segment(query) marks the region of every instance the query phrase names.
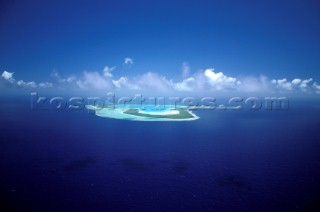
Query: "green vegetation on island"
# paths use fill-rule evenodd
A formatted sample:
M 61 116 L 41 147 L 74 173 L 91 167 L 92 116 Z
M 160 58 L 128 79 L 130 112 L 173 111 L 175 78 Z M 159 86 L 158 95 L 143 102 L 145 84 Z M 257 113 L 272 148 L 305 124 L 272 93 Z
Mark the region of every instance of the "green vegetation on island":
M 131 115 L 145 117 L 158 118 L 175 119 L 191 119 L 195 117 L 187 110 L 181 109 L 175 109 L 180 112 L 177 114 L 165 114 L 161 115 L 157 114 L 152 114 L 140 113 L 138 109 L 129 109 L 123 112 L 123 113 Z

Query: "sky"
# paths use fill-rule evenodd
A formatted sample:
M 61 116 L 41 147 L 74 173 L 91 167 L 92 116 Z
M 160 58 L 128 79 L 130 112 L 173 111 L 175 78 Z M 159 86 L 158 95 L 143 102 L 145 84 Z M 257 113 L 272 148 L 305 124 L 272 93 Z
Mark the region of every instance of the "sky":
M 0 71 L 1 77 L 0 88 L 3 92 L 12 89 L 58 89 L 85 91 L 135 90 L 140 91 L 151 90 L 167 92 L 171 91 L 180 92 L 228 91 L 259 92 L 279 91 L 284 92 L 302 92 L 320 93 L 320 3 L 314 0 L 300 1 L 233 1 L 229 0 L 219 1 L 101 1 L 69 1 L 1 0 L 0 5 Z

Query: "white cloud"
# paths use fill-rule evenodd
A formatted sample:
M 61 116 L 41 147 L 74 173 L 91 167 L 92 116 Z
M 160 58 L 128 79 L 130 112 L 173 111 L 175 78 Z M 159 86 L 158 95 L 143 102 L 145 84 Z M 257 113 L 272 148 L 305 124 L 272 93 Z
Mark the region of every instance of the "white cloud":
M 6 85 L 10 85 L 10 87 L 14 87 L 29 88 L 37 88 L 38 86 L 36 82 L 35 81 L 31 81 L 27 82 L 23 80 L 20 80 L 16 81 L 13 77 L 13 72 L 4 71 L 1 76 L 6 81 L 10 82 L 10 83 Z M 41 82 L 40 84 L 39 82 L 39 87 L 44 88 L 54 87 L 53 86 L 53 84 L 49 82 Z
M 79 80 L 76 82 L 79 87 L 82 88 L 92 88 L 100 90 L 101 89 L 111 89 L 114 87 L 112 81 L 102 76 L 97 72 L 89 72 L 85 71 L 83 74 L 83 80 Z
M 17 83 L 17 85 L 22 86 L 26 85 L 26 82 L 22 81 L 24 80 L 19 80 Z
M 265 92 L 270 91 L 270 82 L 266 76 L 262 75 L 258 77 L 248 76 L 243 77 L 238 81 L 241 83 L 238 83 L 238 90 L 242 92 Z
M 87 87 L 83 81 L 81 80 L 77 80 L 76 83 L 77 87 L 79 87 L 81 89 L 87 89 Z
M 4 71 L 1 76 L 6 80 L 12 83 L 16 80 L 13 78 L 13 72 L 10 72 Z
M 169 80 L 164 76 L 153 72 L 149 72 L 133 77 L 120 76 L 117 80 L 113 77 L 112 72 L 117 68 L 114 66 L 110 68 L 107 66 L 100 73 L 96 71 L 86 71 L 78 76 L 74 75 L 62 77 L 55 69 L 51 75 L 57 80 L 53 82 L 41 82 L 38 84 L 34 81 L 15 80 L 13 77 L 13 72 L 3 71 L 0 78 L 0 86 L 9 87 L 36 88 L 50 88 L 75 89 L 110 90 L 114 89 L 135 90 L 140 90 L 144 92 L 178 92 L 182 91 L 187 92 L 204 92 L 221 91 L 244 92 L 300 92 L 312 91 L 320 94 L 320 85 L 315 82 L 312 85 L 313 78 L 305 79 L 295 78 L 291 80 L 287 80 L 287 78 L 269 80 L 264 76 L 256 77 L 248 76 L 236 77 L 230 76 L 222 72 L 217 72 L 212 68 L 198 71 L 191 75 L 188 63 L 184 62 L 181 69 L 184 79 L 177 81 Z M 133 64 L 130 62 L 127 61 L 127 64 Z
M 303 80 L 302 80 L 298 78 L 293 79 L 290 83 L 285 77 L 284 79 L 274 80 L 276 79 L 271 80 L 272 84 L 276 85 L 276 88 L 283 90 L 292 91 L 300 89 L 302 91 L 307 91 L 309 87 L 309 83 L 314 79 L 311 78 Z
M 209 83 L 211 86 L 211 90 L 226 90 L 235 89 L 237 85 L 241 84 L 240 83 L 236 78 L 227 76 L 225 75 L 221 72 L 216 73 L 213 68 L 211 68 L 205 70 L 204 74 L 208 79 Z
M 74 76 L 70 76 L 66 78 L 66 82 L 71 83 L 75 81 L 76 81 L 77 78 Z
M 314 81 L 313 85 L 312 85 L 316 92 L 316 93 L 320 93 L 320 85 L 319 85 L 315 82 Z
M 185 61 L 182 65 L 182 76 L 185 78 L 189 76 L 190 71 L 190 67 L 188 63 L 186 62 Z
M 105 77 L 112 77 L 114 76 L 110 73 L 116 69 L 116 67 L 114 66 L 110 68 L 107 66 L 105 66 L 104 70 L 103 68 L 103 73 Z
M 35 82 L 33 81 L 29 82 L 27 82 L 27 86 L 31 88 L 36 88 L 37 86 Z
M 210 69 L 206 69 L 205 71 L 199 71 L 192 76 L 179 82 L 174 83 L 174 88 L 179 91 L 213 91 L 222 91 L 235 90 L 241 83 L 240 81 L 233 77 L 227 76 L 221 72 L 216 73 L 211 67 Z
M 194 86 L 196 80 L 194 79 L 196 78 L 190 77 L 189 78 L 182 80 L 184 81 L 178 82 L 175 84 L 175 89 L 179 91 L 188 91 L 190 92 L 194 90 L 195 89 Z
M 288 79 L 285 78 L 277 80 L 273 79 L 271 82 L 276 85 L 277 88 L 288 90 L 292 90 L 292 86 L 291 82 L 287 81 L 287 80 Z
M 44 88 L 52 88 L 53 86 L 53 84 L 49 82 L 41 82 L 40 84 L 39 82 L 39 87 Z
M 302 81 L 300 85 L 300 88 L 304 91 L 307 89 L 308 85 L 313 79 L 311 78 L 303 80 Z
M 151 89 L 151 91 L 168 91 L 173 89 L 173 83 L 165 78 L 165 77 L 160 75 L 156 73 L 151 72 L 147 72 L 147 73 L 142 75 L 137 81 L 137 86 L 141 89 Z
M 124 64 L 127 65 L 132 65 L 134 63 L 132 58 L 126 57 L 124 60 Z
M 37 85 L 34 81 L 28 82 L 22 81 L 24 80 L 19 80 L 17 83 L 18 86 L 28 88 L 36 88 L 37 86 Z
M 58 82 L 59 83 L 71 83 L 76 81 L 78 79 L 74 76 L 63 77 L 61 76 L 60 75 L 57 70 L 55 70 L 51 73 L 51 77 L 54 77 Z
M 115 87 L 120 88 L 128 88 L 133 90 L 137 90 L 140 88 L 136 85 L 131 83 L 127 77 L 121 77 L 117 80 L 112 80 L 112 81 L 115 86 Z
M 128 80 L 127 77 L 121 77 L 117 80 L 112 80 L 112 81 L 117 88 L 127 87 L 125 86 L 128 84 Z
M 296 85 L 300 84 L 302 80 L 297 78 L 295 79 L 293 79 L 291 83 L 294 85 Z

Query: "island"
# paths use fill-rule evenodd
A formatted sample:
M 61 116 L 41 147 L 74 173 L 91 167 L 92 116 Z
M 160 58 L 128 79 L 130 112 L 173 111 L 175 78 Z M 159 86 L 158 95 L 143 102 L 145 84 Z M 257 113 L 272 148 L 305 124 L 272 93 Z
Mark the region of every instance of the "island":
M 187 121 L 196 120 L 200 118 L 194 114 L 194 113 L 185 107 L 178 107 L 170 105 L 166 105 L 165 107 L 153 107 L 149 105 L 141 107 L 140 105 L 126 105 L 113 107 L 107 106 L 100 108 L 92 105 L 88 105 L 85 107 L 89 110 L 93 110 L 97 116 L 107 118 L 119 119 L 135 121 Z

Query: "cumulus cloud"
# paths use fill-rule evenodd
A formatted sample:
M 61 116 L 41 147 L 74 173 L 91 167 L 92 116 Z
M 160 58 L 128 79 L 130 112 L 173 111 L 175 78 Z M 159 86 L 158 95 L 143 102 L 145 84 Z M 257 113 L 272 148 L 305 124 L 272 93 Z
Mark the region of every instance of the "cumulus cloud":
M 105 66 L 104 70 L 103 68 L 103 73 L 105 77 L 113 77 L 112 73 L 110 73 L 116 69 L 116 67 L 114 66 L 110 68 L 107 66 Z
M 231 77 L 226 75 L 221 72 L 215 72 L 213 68 L 209 68 L 204 71 L 199 71 L 193 75 L 179 82 L 174 83 L 175 90 L 182 91 L 223 91 L 234 90 L 238 87 L 237 86 L 241 84 L 241 82 L 234 77 Z
M 315 82 L 314 81 L 313 85 L 312 85 L 316 92 L 316 93 L 320 93 L 320 85 L 319 85 Z
M 126 57 L 124 60 L 124 64 L 127 65 L 132 65 L 134 63 L 132 58 Z
M 34 81 L 28 82 L 22 81 L 24 80 L 19 80 L 17 83 L 18 86 L 28 88 L 36 88 L 37 86 L 37 85 Z
M 128 78 L 126 77 L 121 77 L 117 80 L 112 80 L 113 84 L 118 88 L 122 88 L 127 86 L 128 82 Z
M 136 82 L 138 87 L 141 89 L 151 89 L 154 91 L 168 91 L 172 90 L 173 86 L 172 87 L 173 83 L 165 78 L 165 77 L 160 75 L 156 73 L 151 72 L 147 72 L 147 73 L 138 78 L 137 82 Z
M 195 81 L 196 81 L 194 77 L 189 77 L 189 78 L 182 80 L 184 81 L 178 82 L 176 83 L 174 87 L 176 90 L 181 91 L 186 91 L 190 92 L 194 90 L 195 90 Z
M 303 80 L 302 81 L 300 85 L 300 88 L 305 91 L 307 89 L 308 85 L 313 79 L 311 78 Z
M 47 82 L 41 82 L 40 84 L 39 82 L 39 87 L 42 88 L 52 88 L 53 87 L 53 83 Z
M 277 80 L 273 79 L 271 82 L 278 88 L 286 90 L 292 90 L 292 86 L 291 82 L 287 81 L 287 79 L 285 78 L 281 79 L 279 79 Z
M 131 83 L 127 77 L 121 77 L 117 80 L 112 80 L 112 81 L 116 88 L 126 88 L 134 90 L 139 90 L 140 88 L 136 85 Z
M 300 89 L 302 91 L 307 91 L 310 86 L 309 87 L 309 83 L 314 79 L 311 78 L 303 80 L 298 78 L 296 78 L 291 81 L 289 81 L 285 78 L 276 80 L 274 78 L 271 82 L 279 89 L 282 90 L 292 91 Z
M 80 88 L 86 88 L 103 89 L 111 89 L 113 88 L 113 84 L 111 80 L 105 78 L 95 71 L 93 72 L 89 72 L 85 71 L 83 74 L 83 80 L 78 80 L 77 83 L 78 84 Z
M 292 82 L 293 85 L 299 85 L 300 84 L 302 80 L 300 79 L 293 79 Z
M 77 77 L 76 76 L 72 76 L 64 77 L 60 76 L 60 75 L 57 70 L 55 70 L 51 73 L 51 77 L 55 78 L 56 79 L 58 83 L 71 83 L 76 81 L 77 79 Z
M 4 71 L 1 76 L 3 76 L 1 77 L 8 81 L 12 83 L 16 80 L 13 78 L 13 72 Z
M 7 86 L 12 87 L 31 88 L 37 88 L 38 86 L 36 82 L 35 81 L 31 81 L 27 82 L 23 80 L 18 80 L 16 81 L 13 77 L 13 72 L 3 71 L 3 74 L 2 72 L 1 76 L 5 81 L 10 83 L 6 83 Z M 42 82 L 44 83 L 39 83 L 39 87 L 44 88 L 52 87 L 52 83 L 46 82 Z
M 212 90 L 223 90 L 227 89 L 227 90 L 231 89 L 235 89 L 237 85 L 241 84 L 240 83 L 236 78 L 227 76 L 225 75 L 221 72 L 216 73 L 213 68 L 209 69 L 206 69 L 204 73 L 204 74 L 208 79 L 209 83 L 211 86 Z

